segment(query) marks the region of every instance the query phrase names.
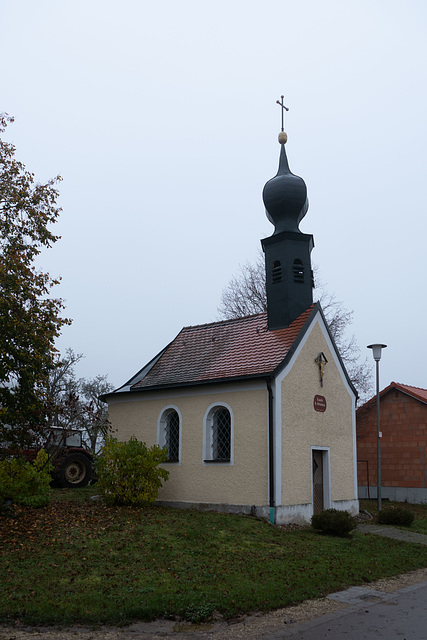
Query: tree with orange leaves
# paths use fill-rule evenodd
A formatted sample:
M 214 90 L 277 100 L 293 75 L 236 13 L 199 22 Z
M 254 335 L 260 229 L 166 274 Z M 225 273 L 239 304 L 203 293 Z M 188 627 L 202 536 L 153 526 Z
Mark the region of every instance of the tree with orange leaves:
M 43 184 L 36 183 L 33 173 L 29 172 L 15 157 L 15 146 L 3 139 L 6 126 L 14 120 L 6 114 L 0 114 L 0 444 L 6 443 L 14 448 L 25 449 L 41 433 L 46 421 L 46 384 L 47 377 L 54 364 L 55 348 L 54 344 L 62 326 L 70 321 L 61 317 L 61 312 L 64 307 L 62 300 L 50 297 L 51 288 L 59 281 L 36 268 L 35 261 L 43 249 L 51 246 L 59 239 L 48 229 L 58 218 L 61 209 L 57 206 L 59 176 Z

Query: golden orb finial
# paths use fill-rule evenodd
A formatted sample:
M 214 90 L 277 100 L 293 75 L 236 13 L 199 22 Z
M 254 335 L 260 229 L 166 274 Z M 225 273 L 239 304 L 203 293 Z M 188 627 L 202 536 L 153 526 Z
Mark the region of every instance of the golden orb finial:
M 278 136 L 278 140 L 280 144 L 286 144 L 287 140 L 288 139 L 287 134 L 285 131 L 281 131 Z

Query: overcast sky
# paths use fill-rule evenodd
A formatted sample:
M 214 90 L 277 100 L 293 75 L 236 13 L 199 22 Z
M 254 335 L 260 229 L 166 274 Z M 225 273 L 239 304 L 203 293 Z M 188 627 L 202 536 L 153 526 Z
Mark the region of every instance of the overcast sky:
M 291 170 L 305 179 L 311 206 L 300 229 L 315 236 L 312 256 L 329 291 L 355 312 L 352 329 L 361 348 L 375 364 L 365 345 L 375 342 L 387 343 L 381 363 L 381 388 L 394 381 L 427 388 L 426 293 L 426 211 L 425 198 L 427 130 L 427 2 L 423 0 L 215 0 L 157 0 L 0 0 L 0 109 L 16 117 L 5 137 L 17 146 L 17 157 L 42 181 L 61 173 L 61 218 L 53 230 L 63 238 L 41 256 L 40 266 L 63 279 L 55 294 L 65 299 L 72 326 L 65 328 L 57 346 L 85 354 L 77 375 L 87 377 L 105 373 L 116 387 L 125 382 L 174 337 L 183 326 L 215 321 L 222 290 L 241 264 L 257 259 L 261 239 L 274 232 L 264 213 L 261 194 L 265 182 L 278 172 L 280 109 L 274 102 L 283 92 L 290 111 L 286 114 L 287 152 Z

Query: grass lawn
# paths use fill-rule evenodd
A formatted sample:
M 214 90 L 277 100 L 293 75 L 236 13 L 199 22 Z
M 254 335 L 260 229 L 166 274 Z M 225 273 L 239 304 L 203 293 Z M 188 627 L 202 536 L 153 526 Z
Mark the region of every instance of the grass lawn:
M 255 518 L 152 507 L 140 510 L 121 507 L 108 507 L 90 498 L 96 487 L 84 490 L 56 490 L 50 506 L 41 510 L 16 508 L 6 517 L 0 517 L 0 621 L 7 622 L 17 620 L 29 624 L 53 624 L 88 623 L 124 624 L 136 619 L 179 616 L 195 622 L 207 619 L 215 609 L 227 617 L 243 612 L 272 609 L 320 596 L 353 585 L 427 566 L 427 547 L 359 534 L 343 539 L 317 535 L 311 529 L 285 530 Z

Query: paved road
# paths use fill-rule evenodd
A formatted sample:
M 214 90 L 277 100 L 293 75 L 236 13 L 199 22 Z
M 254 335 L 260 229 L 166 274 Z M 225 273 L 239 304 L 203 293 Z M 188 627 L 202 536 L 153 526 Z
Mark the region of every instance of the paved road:
M 342 592 L 332 594 L 328 597 L 351 605 L 346 609 L 299 624 L 267 636 L 263 636 L 263 640 L 277 640 L 291 638 L 295 640 L 377 640 L 381 639 L 394 640 L 427 640 L 427 581 L 402 589 L 392 594 L 366 589 L 362 587 L 354 587 Z
M 264 637 L 263 640 L 277 640 L 291 638 L 298 640 L 377 640 L 381 639 L 394 640 L 427 640 L 427 580 L 415 585 L 409 586 L 390 594 L 361 587 L 353 587 L 344 591 L 329 595 L 327 598 L 351 605 L 345 609 L 295 625 L 289 628 Z M 414 543 L 427 545 L 427 536 L 406 530 L 376 525 L 363 524 L 358 526 L 359 531 Z

